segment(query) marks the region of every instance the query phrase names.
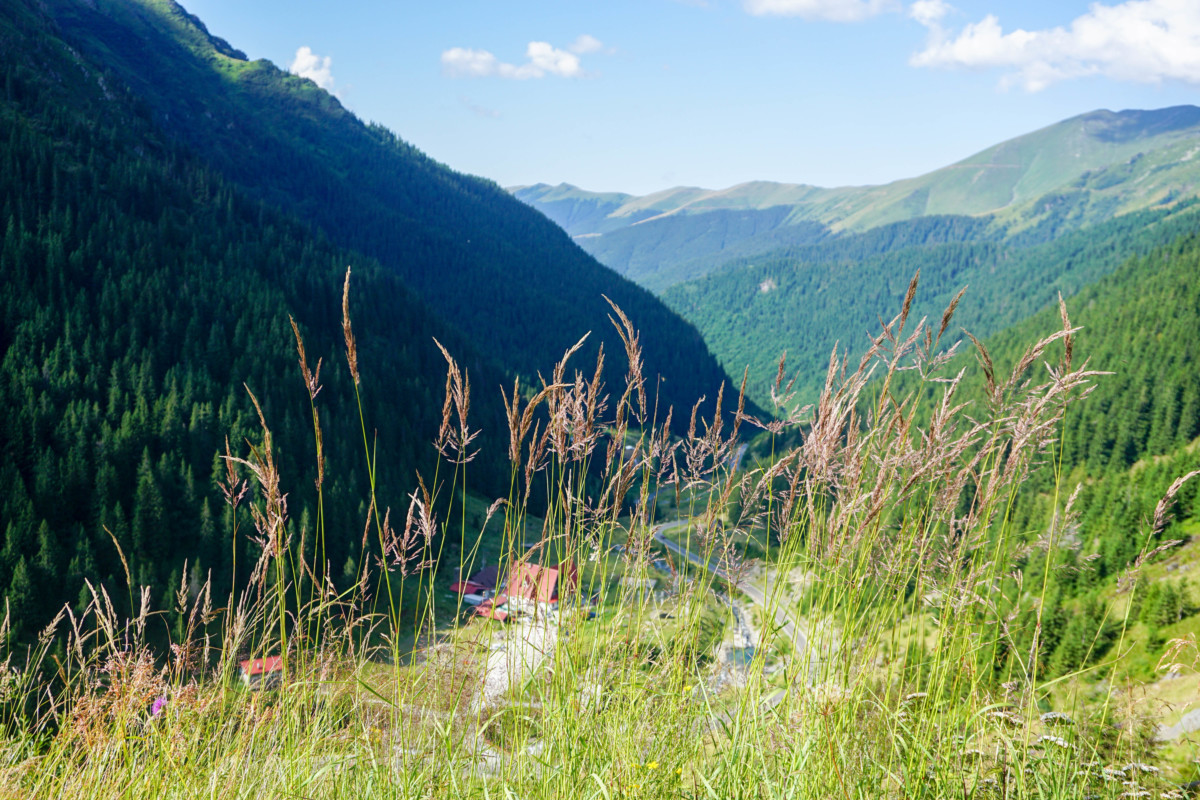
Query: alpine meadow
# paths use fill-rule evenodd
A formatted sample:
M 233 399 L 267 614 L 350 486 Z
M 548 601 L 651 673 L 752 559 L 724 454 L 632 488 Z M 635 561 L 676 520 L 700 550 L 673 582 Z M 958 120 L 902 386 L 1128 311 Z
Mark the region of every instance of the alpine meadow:
M 0 4 L 0 662 L 0 796 L 16 798 L 947 799 L 1187 798 L 1200 789 L 1200 226 L 1199 11 L 1165 0 L 1080 4 L 1076 18 L 1017 2 L 1006 22 L 980 2 L 824 0 L 619 1 L 596 9 L 544 3 L 366 4 L 340 10 L 176 0 L 8 0 Z M 912 148 L 915 178 L 872 160 L 872 148 Z M 855 138 L 853 114 L 872 104 L 881 121 L 870 148 Z M 218 21 L 254 52 L 296 54 L 286 69 L 217 37 Z M 1147 97 L 1142 110 L 1080 105 L 1103 94 Z M 849 64 L 818 86 L 819 58 L 843 51 Z M 833 189 L 794 181 L 802 171 L 849 176 Z M 740 176 L 721 190 L 671 184 L 694 181 Z

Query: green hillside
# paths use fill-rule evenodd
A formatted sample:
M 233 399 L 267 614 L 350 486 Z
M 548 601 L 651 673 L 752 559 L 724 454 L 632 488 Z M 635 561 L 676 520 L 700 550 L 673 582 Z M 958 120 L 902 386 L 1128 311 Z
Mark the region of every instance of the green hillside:
M 798 375 L 799 401 L 811 402 L 821 385 L 830 352 L 836 343 L 856 354 L 867 347 L 866 332 L 874 329 L 880 309 L 894 308 L 901 302 L 912 275 L 920 269 L 922 290 L 914 313 L 936 318 L 960 289 L 970 286 L 956 313 L 956 322 L 982 337 L 1021 321 L 1053 301 L 1059 291 L 1068 297 L 1118 267 L 1132 255 L 1145 252 L 1197 227 L 1200 214 L 1194 203 L 1181 204 L 1176 210 L 1136 212 L 1080 231 L 1063 234 L 1055 218 L 1018 236 L 998 239 L 988 221 L 965 217 L 926 217 L 753 258 L 736 260 L 700 279 L 671 287 L 663 297 L 702 330 L 723 364 L 750 365 L 749 393 L 764 403 L 781 354 L 786 351 L 789 371 Z
M 1166 508 L 1163 529 L 1149 537 L 1157 506 L 1175 480 L 1200 467 L 1200 372 L 1196 368 L 1200 346 L 1200 236 L 1192 229 L 1128 261 L 1066 302 L 1072 326 L 1081 328 L 1071 343 L 1077 361 L 1086 356 L 1088 369 L 1112 373 L 1096 377 L 1090 395 L 1068 406 L 1060 436 L 1047 468 L 1033 471 L 1013 500 L 1008 519 L 1027 541 L 1045 541 L 1069 495 L 1073 512 L 1044 559 L 1044 549 L 1033 548 L 1022 565 L 1025 585 L 1048 585 L 1040 633 L 1040 653 L 1047 678 L 1067 670 L 1091 649 L 1112 647 L 1113 622 L 1101 610 L 1110 603 L 1120 606 L 1137 570 L 1130 570 L 1139 554 L 1176 540 L 1188 554 L 1166 547 L 1169 564 L 1146 568 L 1128 602 L 1132 605 L 1129 669 L 1146 681 L 1157 677 L 1153 666 L 1166 648 L 1166 639 L 1196 631 L 1200 609 L 1188 576 L 1170 574 L 1192 565 L 1200 504 L 1200 483 L 1185 482 Z M 1059 308 L 1048 308 L 984 341 L 1003 398 L 1019 390 L 1006 380 L 1033 341 L 1062 327 Z M 965 352 L 949 370 L 966 367 L 968 377 L 956 400 L 982 410 L 991 403 L 976 354 Z M 1026 378 L 1035 384 L 1051 379 L 1042 363 L 1059 364 L 1064 348 L 1059 341 L 1034 363 Z M 1025 645 L 1033 642 L 1032 617 L 1019 622 Z M 932 391 L 918 415 L 927 417 L 936 399 Z
M 814 242 L 824 235 L 863 232 L 875 227 L 931 215 L 992 215 L 998 232 L 1025 230 L 1055 218 L 1061 231 L 1082 228 L 1132 211 L 1165 206 L 1196 194 L 1200 186 L 1200 108 L 1185 106 L 1149 111 L 1098 111 L 1078 116 L 1000 144 L 932 173 L 879 186 L 826 188 L 755 181 L 723 190 L 673 189 L 642 197 L 591 193 L 569 186 L 532 186 L 513 190 L 516 197 L 545 213 L 602 262 L 656 291 L 702 275 L 731 259 Z
M 565 349 L 588 331 L 594 332 L 585 359 L 603 342 L 610 354 L 623 349 L 610 324 L 604 294 L 620 305 L 638 327 L 656 334 L 646 338 L 644 356 L 648 374 L 664 376 L 662 402 L 686 409 L 701 395 L 713 396 L 725 377 L 696 331 L 650 294 L 590 259 L 557 227 L 489 181 L 457 173 L 430 159 L 383 127 L 364 124 L 311 81 L 290 75 L 264 60 L 252 62 L 210 33 L 172 0 L 99 0 L 95 3 L 54 0 L 45 5 L 66 42 L 85 59 L 97 64 L 112 85 L 125 85 L 171 142 L 178 142 L 247 194 L 298 217 L 339 245 L 379 260 L 494 359 L 530 378 L 549 369 Z M 609 382 L 616 386 L 625 367 L 609 359 Z
M 631 219 L 617 213 L 622 206 L 635 198 L 631 195 L 620 193 L 595 193 L 582 191 L 568 184 L 553 186 L 539 184 L 531 186 L 510 187 L 509 191 L 518 199 L 535 207 L 558 225 L 572 235 L 594 236 L 625 227 L 633 223 L 656 215 L 654 211 L 646 209 L 639 212 Z
M 247 580 L 261 550 L 244 504 L 239 511 L 243 533 L 234 538 L 234 514 L 214 481 L 225 477 L 225 441 L 240 458 L 264 438 L 248 389 L 257 396 L 271 428 L 294 540 L 338 588 L 355 582 L 362 557 L 360 537 L 371 495 L 354 383 L 347 367 L 341 325 L 341 289 L 347 265 L 354 265 L 349 305 L 358 339 L 363 411 L 382 456 L 374 481 L 380 504 L 404 509 L 416 470 L 432 471 L 446 363 L 431 339 L 443 341 L 483 387 L 508 379 L 459 332 L 438 318 L 392 272 L 315 234 L 301 221 L 251 198 L 163 133 L 137 97 L 57 40 L 51 21 L 22 5 L 0 17 L 0 72 L 3 76 L 0 149 L 0 391 L 0 528 L 3 532 L 0 587 L 10 604 L 16 641 L 26 641 L 63 603 L 76 603 L 87 579 L 104 587 L 122 607 L 131 590 L 125 579 L 154 588 L 154 601 L 167 609 L 181 579 L 195 584 L 211 573 L 217 591 Z M 495 393 L 481 393 L 471 411 L 485 431 L 475 484 L 480 491 L 505 492 L 503 410 Z M 322 362 L 317 403 L 324 435 L 324 507 L 329 537 L 318 542 L 317 463 L 308 393 L 301 377 L 289 315 L 305 337 L 310 369 Z
M 26 641 L 63 603 L 77 603 L 86 577 L 120 600 L 136 585 L 152 586 L 158 606 L 168 608 L 181 580 L 195 587 L 210 573 L 218 593 L 247 580 L 260 552 L 246 506 L 231 510 L 216 483 L 225 477 L 225 441 L 240 458 L 265 437 L 248 390 L 259 399 L 272 435 L 294 545 L 338 590 L 354 583 L 367 560 L 362 533 L 374 489 L 380 512 L 405 510 L 418 473 L 433 475 L 447 367 L 435 337 L 470 371 L 472 427 L 481 431 L 468 487 L 493 498 L 509 494 L 508 431 L 499 390 L 520 374 L 529 388 L 590 328 L 592 351 L 605 340 L 610 392 L 623 388 L 624 351 L 607 317 L 606 293 L 645 328 L 645 367 L 666 378 L 649 400 L 687 408 L 726 379 L 697 333 L 654 297 L 586 257 L 559 229 L 488 182 L 452 173 L 382 129 L 364 125 L 311 83 L 244 57 L 172 2 L 16 3 L 0 10 L 0 227 L 0 476 L 1 590 L 12 605 L 16 641 Z M 289 318 L 305 338 L 309 369 L 322 364 L 316 396 L 325 466 L 319 491 L 312 415 Z M 341 294 L 347 266 L 353 270 L 349 297 L 362 382 L 351 379 L 343 343 Z M 474 511 L 455 524 L 480 525 Z M 368 470 L 364 448 L 379 460 Z

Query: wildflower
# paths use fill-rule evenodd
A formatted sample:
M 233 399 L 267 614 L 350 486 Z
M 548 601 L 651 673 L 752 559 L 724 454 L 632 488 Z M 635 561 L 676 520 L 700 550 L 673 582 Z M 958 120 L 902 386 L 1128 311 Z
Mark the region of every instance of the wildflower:
M 162 713 L 166 706 L 168 701 L 165 696 L 157 696 L 152 704 L 151 711 L 151 717 L 157 717 Z
M 1064 749 L 1074 749 L 1074 746 L 1062 738 L 1060 737 L 1049 735 L 1043 735 L 1038 737 L 1035 744 L 1046 743 L 1050 743 Z
M 1149 773 L 1155 774 L 1161 772 L 1158 767 L 1138 762 L 1134 762 L 1125 767 L 1126 771 Z
M 1040 720 L 1047 725 L 1073 725 L 1074 721 L 1070 716 L 1064 713 L 1055 711 L 1052 711 L 1041 714 Z
M 1020 716 L 1014 713 L 1000 710 L 990 712 L 990 716 L 994 719 L 998 721 L 1014 727 L 1019 726 L 1023 723 Z
M 658 761 L 650 761 L 644 765 L 647 770 L 653 770 L 657 769 L 658 765 Z

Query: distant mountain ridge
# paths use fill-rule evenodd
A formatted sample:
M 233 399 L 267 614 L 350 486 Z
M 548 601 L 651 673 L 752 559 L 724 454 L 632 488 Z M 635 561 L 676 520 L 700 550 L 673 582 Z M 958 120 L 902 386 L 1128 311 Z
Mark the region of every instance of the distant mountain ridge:
M 1070 227 L 1077 228 L 1132 211 L 1163 206 L 1195 194 L 1200 184 L 1200 107 L 1180 106 L 1156 110 L 1097 111 L 1080 115 L 999 144 L 928 174 L 877 186 L 827 188 L 757 181 L 719 190 L 679 187 L 639 197 L 617 193 L 593 193 L 564 184 L 512 188 L 515 197 L 542 211 L 571 234 L 582 247 L 608 265 L 656 291 L 706 273 L 721 261 L 796 244 L 809 244 L 829 236 L 932 215 L 994 216 L 996 225 L 1012 231 L 1030 227 L 1070 205 Z

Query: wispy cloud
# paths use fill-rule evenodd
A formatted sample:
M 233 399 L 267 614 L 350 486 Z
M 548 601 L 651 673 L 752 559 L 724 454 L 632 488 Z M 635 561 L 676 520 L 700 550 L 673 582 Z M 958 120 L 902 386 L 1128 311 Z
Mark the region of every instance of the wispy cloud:
M 302 46 L 297 49 L 294 59 L 288 67 L 288 71 L 301 77 L 310 79 L 321 88 L 331 93 L 335 93 L 335 82 L 331 72 L 332 64 L 332 56 L 317 56 L 309 46 Z
M 465 96 L 458 97 L 460 103 L 474 114 L 482 118 L 497 119 L 502 116 L 500 111 L 481 106 L 475 103 L 469 98 Z
M 1006 70 L 1000 86 L 1020 85 L 1029 91 L 1038 91 L 1060 80 L 1098 75 L 1118 80 L 1151 83 L 1174 80 L 1200 84 L 1200 4 L 1193 0 L 1132 0 L 1114 5 L 1093 4 L 1087 13 L 1074 19 L 1068 26 L 1032 31 L 1017 29 L 1005 33 L 996 15 L 988 15 L 954 35 L 941 28 L 941 14 L 918 13 L 915 3 L 910 15 L 930 28 L 930 38 L 924 50 L 912 56 L 911 63 L 917 67 L 995 69 Z
M 771 15 L 782 16 L 796 16 L 808 19 L 841 22 L 857 22 L 882 13 L 899 9 L 899 0 L 743 0 L 743 6 L 751 14 L 761 16 Z
M 597 52 L 603 49 L 604 45 L 599 39 L 587 34 L 582 34 L 567 48 L 571 52 L 580 55 Z
M 584 33 L 565 49 L 557 48 L 546 42 L 532 40 L 527 46 L 525 63 L 517 64 L 500 61 L 491 51 L 457 47 L 446 50 L 440 55 L 444 73 L 451 77 L 496 77 L 519 80 L 533 79 L 554 76 L 570 78 L 581 77 L 586 75 L 579 56 L 604 50 L 603 42 Z

